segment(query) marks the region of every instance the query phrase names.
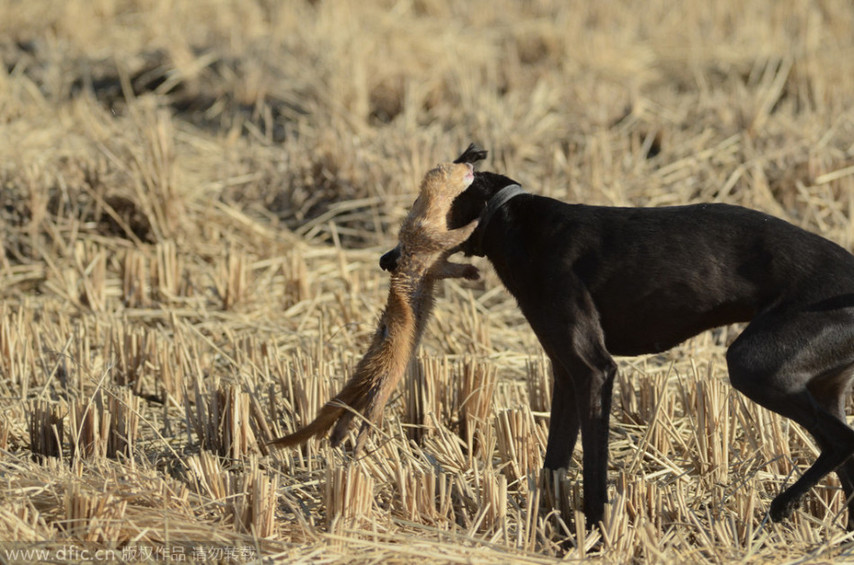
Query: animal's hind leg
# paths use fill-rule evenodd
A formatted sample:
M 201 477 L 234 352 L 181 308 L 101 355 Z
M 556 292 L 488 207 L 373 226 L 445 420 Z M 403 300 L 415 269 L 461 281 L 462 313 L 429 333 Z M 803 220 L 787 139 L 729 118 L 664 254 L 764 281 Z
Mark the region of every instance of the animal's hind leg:
M 819 482 L 824 476 L 846 462 L 854 452 L 854 432 L 839 415 L 841 399 L 836 399 L 836 407 L 830 406 L 832 394 L 821 394 L 821 384 L 829 375 L 840 374 L 854 364 L 854 315 L 843 310 L 829 311 L 801 311 L 767 314 L 753 321 L 727 352 L 728 369 L 733 386 L 759 404 L 798 423 L 812 434 L 822 449 L 819 457 L 794 484 L 774 499 L 770 511 L 771 518 L 777 522 L 788 516 L 803 495 Z M 847 466 L 840 476 L 849 477 Z
M 852 379 L 854 375 L 854 367 L 848 367 L 841 371 L 832 373 L 812 381 L 807 387 L 820 404 L 841 421 L 846 421 L 845 401 L 850 390 Z M 848 531 L 854 531 L 854 457 L 849 457 L 836 471 L 844 492 L 848 509 L 848 515 L 846 527 Z M 822 450 L 832 447 L 831 445 L 820 445 Z

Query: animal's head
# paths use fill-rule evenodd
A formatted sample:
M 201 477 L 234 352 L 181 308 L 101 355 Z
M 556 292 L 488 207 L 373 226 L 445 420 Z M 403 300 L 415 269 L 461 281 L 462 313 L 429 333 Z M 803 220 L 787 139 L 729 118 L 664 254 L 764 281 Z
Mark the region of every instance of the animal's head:
M 447 214 L 447 225 L 449 229 L 456 229 L 467 225 L 480 216 L 490 198 L 500 189 L 515 182 L 508 177 L 494 173 L 477 171 L 467 188 L 455 197 Z M 486 157 L 487 151 L 472 143 L 453 163 L 472 165 Z M 385 270 L 392 271 L 396 269 L 401 250 L 398 246 L 383 255 L 380 259 L 380 267 Z M 466 251 L 470 240 L 461 245 L 461 250 Z
M 420 185 L 419 194 L 400 227 L 398 251 L 402 246 L 411 253 L 434 253 L 447 250 L 461 242 L 461 238 L 467 237 L 469 231 L 455 239 L 448 239 L 448 220 L 451 207 L 456 198 L 468 188 L 474 179 L 473 165 L 466 163 L 443 163 L 430 170 L 424 177 Z
M 454 201 L 460 195 L 471 185 L 474 179 L 474 169 L 472 164 L 466 163 L 444 163 L 438 165 L 426 174 L 421 184 L 417 202 L 420 201 L 425 205 L 432 203 L 440 206 L 449 212 Z M 413 206 L 413 213 L 417 213 L 418 203 Z

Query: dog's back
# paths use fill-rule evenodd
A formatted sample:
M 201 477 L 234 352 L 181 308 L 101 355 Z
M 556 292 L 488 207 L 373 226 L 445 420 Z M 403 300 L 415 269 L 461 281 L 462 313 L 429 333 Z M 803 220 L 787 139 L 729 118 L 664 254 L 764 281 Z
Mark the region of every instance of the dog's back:
M 711 204 L 655 208 L 626 208 L 573 205 L 536 195 L 522 195 L 505 208 L 504 217 L 491 221 L 484 238 L 484 248 L 505 285 L 516 296 L 523 312 L 541 299 L 543 287 L 576 276 L 589 292 L 598 311 L 608 350 L 615 355 L 632 355 L 663 351 L 704 330 L 730 323 L 748 321 L 763 310 L 785 303 L 807 303 L 831 293 L 848 296 L 854 307 L 854 256 L 835 243 L 768 215 L 738 206 Z

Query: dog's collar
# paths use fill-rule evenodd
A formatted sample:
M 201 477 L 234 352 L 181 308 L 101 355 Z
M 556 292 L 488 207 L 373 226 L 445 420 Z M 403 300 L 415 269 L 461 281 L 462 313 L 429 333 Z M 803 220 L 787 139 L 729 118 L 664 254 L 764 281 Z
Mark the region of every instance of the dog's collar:
M 518 184 L 512 184 L 502 188 L 489 199 L 479 219 L 478 225 L 472 237 L 473 244 L 470 251 L 470 255 L 480 256 L 484 256 L 482 245 L 487 226 L 489 222 L 497 211 L 510 200 L 516 196 L 525 193 L 524 189 Z

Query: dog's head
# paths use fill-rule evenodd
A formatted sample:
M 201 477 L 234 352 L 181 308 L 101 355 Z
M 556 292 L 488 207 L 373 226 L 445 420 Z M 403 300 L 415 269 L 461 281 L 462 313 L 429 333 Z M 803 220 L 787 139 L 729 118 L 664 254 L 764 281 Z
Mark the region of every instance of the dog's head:
M 480 216 L 490 198 L 503 187 L 515 183 L 512 179 L 495 173 L 475 171 L 474 179 L 467 189 L 455 198 L 448 213 L 447 222 L 449 229 L 456 229 L 467 225 Z M 453 162 L 473 164 L 487 157 L 487 151 L 473 143 Z M 397 246 L 380 257 L 380 267 L 387 271 L 395 271 L 400 254 L 400 248 Z M 460 250 L 469 254 L 471 238 L 460 246 Z

